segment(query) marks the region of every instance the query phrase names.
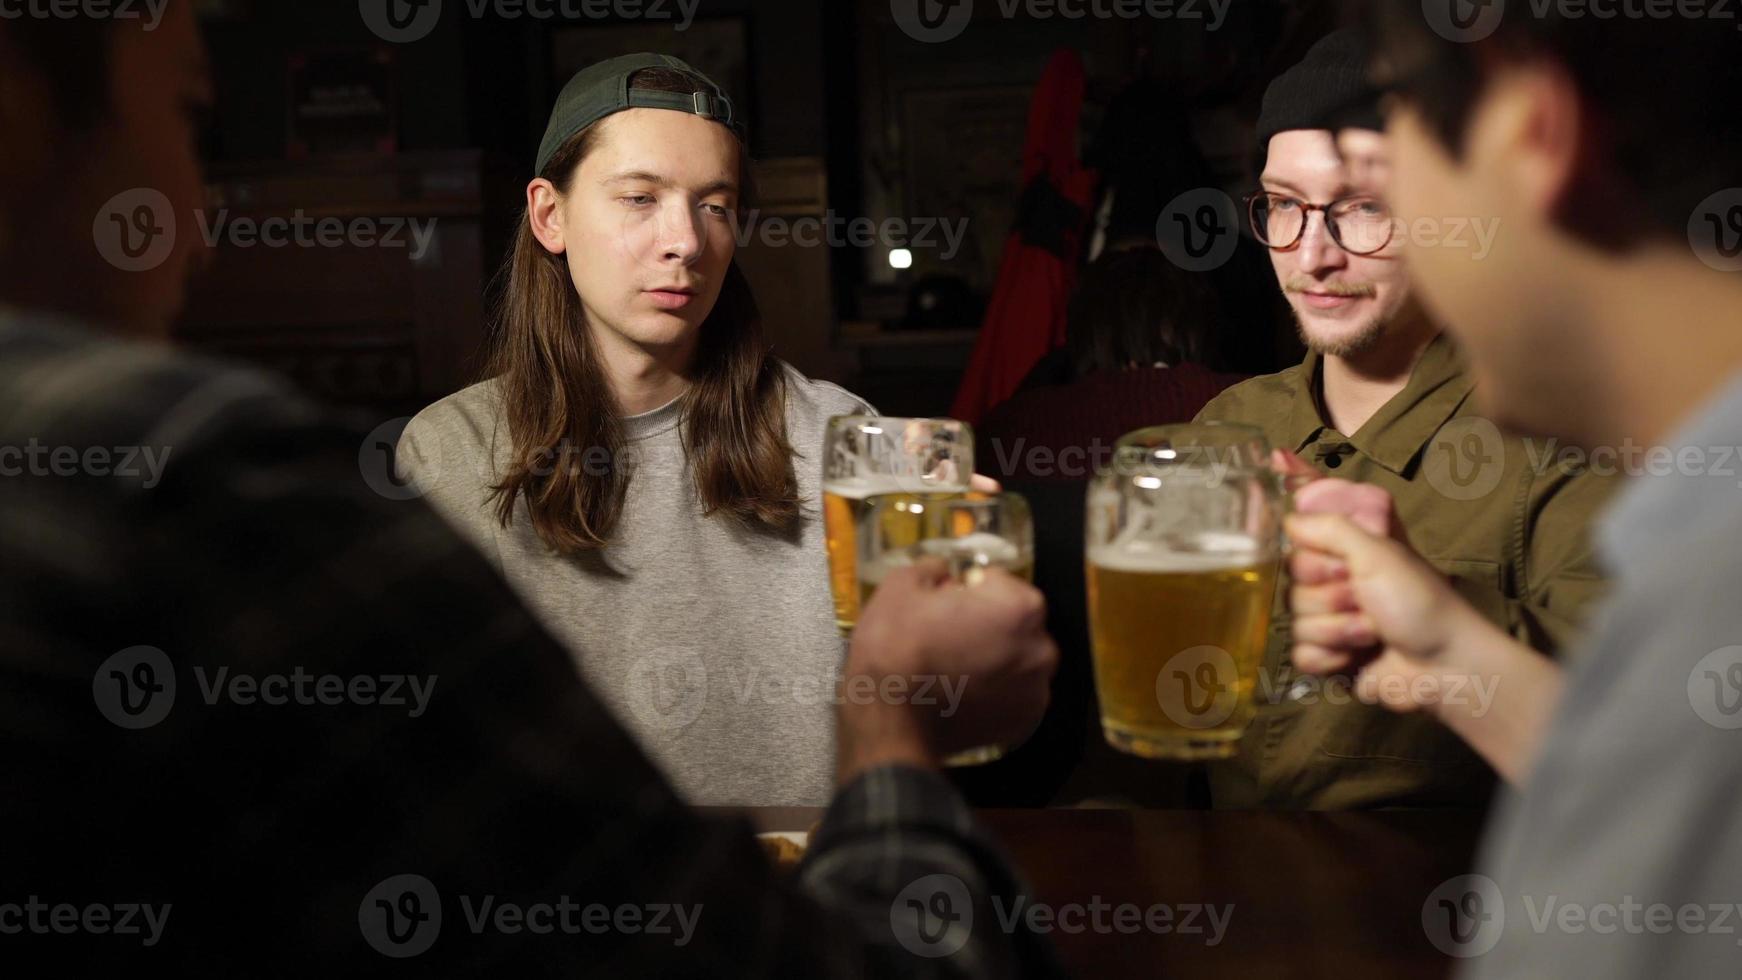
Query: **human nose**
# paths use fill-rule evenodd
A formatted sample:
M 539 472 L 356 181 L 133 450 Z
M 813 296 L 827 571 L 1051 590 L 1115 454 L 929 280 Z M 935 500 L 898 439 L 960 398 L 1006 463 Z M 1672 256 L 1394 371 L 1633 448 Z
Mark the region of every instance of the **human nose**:
M 1324 210 L 1308 212 L 1297 254 L 1300 271 L 1309 273 L 1346 266 L 1348 256 L 1330 233 L 1329 216 Z
M 696 210 L 684 204 L 675 202 L 661 211 L 656 244 L 660 257 L 664 260 L 677 260 L 685 265 L 691 264 L 702 252 L 707 232 Z

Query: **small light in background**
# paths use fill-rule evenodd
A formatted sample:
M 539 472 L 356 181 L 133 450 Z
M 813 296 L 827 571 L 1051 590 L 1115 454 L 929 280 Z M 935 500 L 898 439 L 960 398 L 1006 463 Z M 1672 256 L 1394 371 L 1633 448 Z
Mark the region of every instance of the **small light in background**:
M 913 257 L 911 251 L 907 249 L 893 249 L 889 255 L 889 263 L 892 268 L 899 270 L 911 269 L 913 263 Z

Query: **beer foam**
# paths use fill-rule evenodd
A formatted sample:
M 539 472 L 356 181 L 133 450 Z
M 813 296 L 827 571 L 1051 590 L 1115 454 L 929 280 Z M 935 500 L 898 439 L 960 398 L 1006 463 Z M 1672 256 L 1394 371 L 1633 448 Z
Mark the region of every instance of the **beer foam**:
M 905 493 L 955 492 L 961 489 L 939 481 L 928 481 L 916 476 L 907 477 L 885 474 L 834 478 L 824 481 L 823 492 L 858 501 L 878 494 Z
M 1164 540 L 1129 537 L 1089 549 L 1089 562 L 1098 567 L 1116 571 L 1150 573 L 1190 573 L 1249 567 L 1273 560 L 1275 553 L 1248 535 L 1229 532 L 1210 532 L 1189 537 Z

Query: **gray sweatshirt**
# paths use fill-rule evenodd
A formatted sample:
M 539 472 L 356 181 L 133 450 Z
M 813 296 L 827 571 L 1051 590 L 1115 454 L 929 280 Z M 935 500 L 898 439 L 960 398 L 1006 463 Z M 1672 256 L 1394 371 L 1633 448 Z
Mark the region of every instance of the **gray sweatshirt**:
M 531 529 L 522 500 L 508 529 L 497 521 L 488 491 L 511 446 L 495 380 L 474 385 L 428 407 L 408 424 L 397 450 L 398 465 L 437 510 L 484 553 L 550 631 L 568 646 L 584 678 L 689 801 L 701 805 L 825 805 L 833 787 L 835 682 L 845 649 L 834 624 L 821 513 L 821 450 L 825 423 L 833 415 L 870 413 L 866 403 L 834 384 L 811 381 L 784 364 L 789 380 L 786 422 L 804 512 L 796 533 L 786 537 L 744 529 L 723 516 L 704 517 L 681 441 L 681 401 L 623 421 L 633 472 L 619 523 L 603 551 L 575 558 L 554 555 Z M 606 466 L 602 452 L 576 458 L 581 465 Z

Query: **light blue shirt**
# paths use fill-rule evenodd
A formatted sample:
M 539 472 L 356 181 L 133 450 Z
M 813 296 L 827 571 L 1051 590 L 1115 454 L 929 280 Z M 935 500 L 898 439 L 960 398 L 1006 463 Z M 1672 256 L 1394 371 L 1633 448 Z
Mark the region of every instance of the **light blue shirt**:
M 1584 654 L 1573 658 L 1564 696 L 1528 786 L 1502 800 L 1479 863 L 1485 874 L 1445 886 L 1424 904 L 1423 925 L 1440 948 L 1468 958 L 1465 978 L 1709 980 L 1742 976 L 1742 447 L 1742 375 L 1662 448 L 1634 459 L 1639 472 L 1602 520 L 1597 541 L 1614 590 L 1591 627 Z

